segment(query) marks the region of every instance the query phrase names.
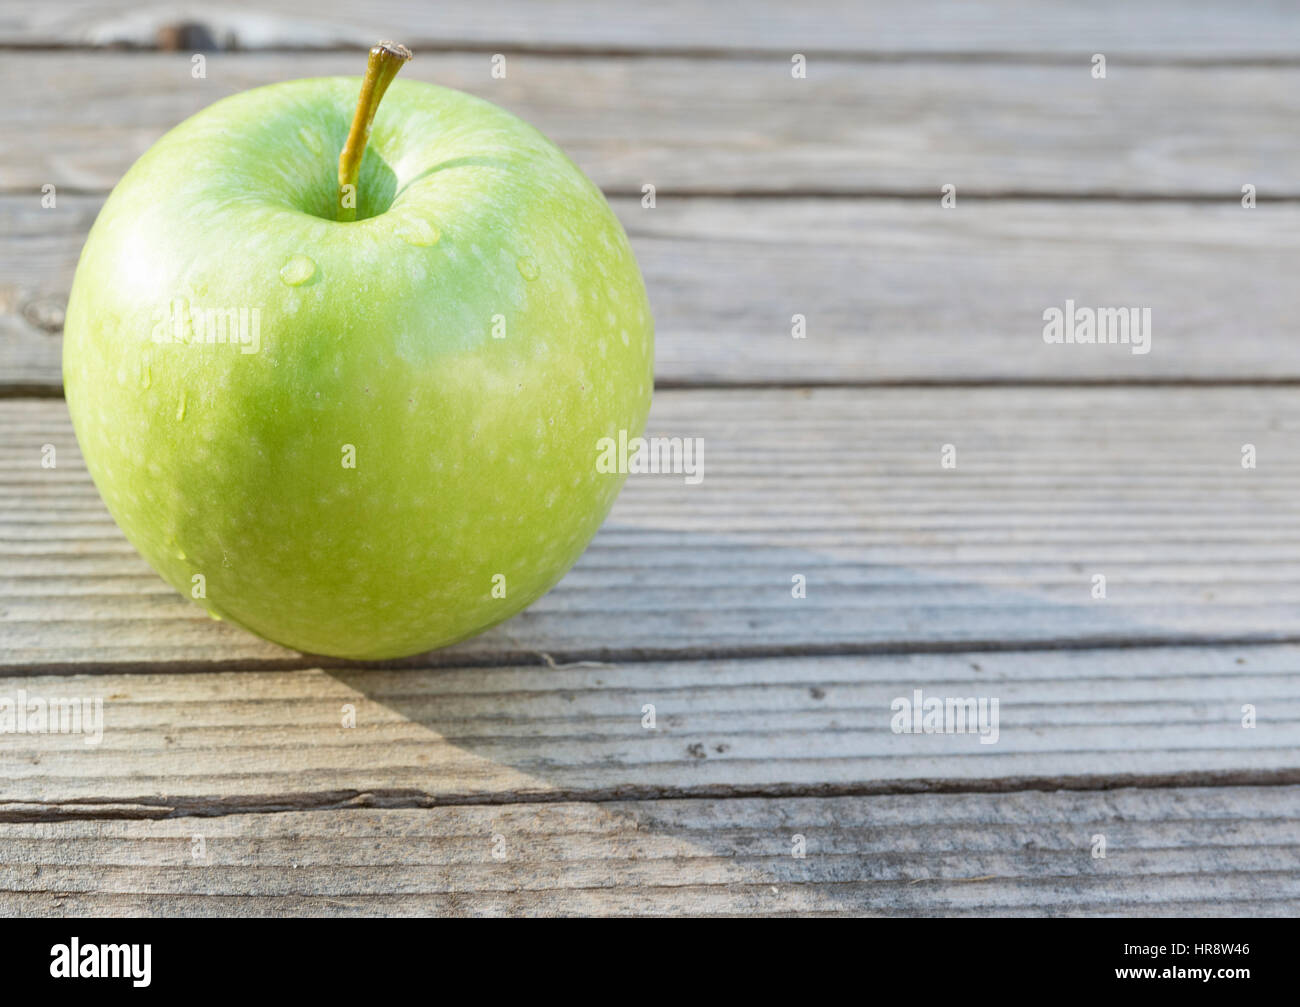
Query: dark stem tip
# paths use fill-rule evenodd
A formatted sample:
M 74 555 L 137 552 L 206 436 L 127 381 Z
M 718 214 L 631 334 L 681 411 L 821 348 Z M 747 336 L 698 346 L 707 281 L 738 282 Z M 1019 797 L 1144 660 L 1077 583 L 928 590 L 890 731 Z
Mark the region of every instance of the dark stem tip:
M 412 59 L 414 54 L 404 45 L 391 41 L 381 41 L 372 49 L 381 51 L 387 54 L 405 61 Z

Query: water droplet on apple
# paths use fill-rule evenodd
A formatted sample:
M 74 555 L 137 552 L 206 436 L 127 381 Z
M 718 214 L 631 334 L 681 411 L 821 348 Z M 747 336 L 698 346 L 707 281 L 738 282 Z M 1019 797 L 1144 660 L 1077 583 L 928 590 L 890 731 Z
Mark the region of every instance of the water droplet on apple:
M 297 254 L 289 259 L 281 268 L 280 275 L 283 282 L 290 286 L 296 286 L 304 284 L 314 276 L 316 269 L 316 263 L 308 256 Z
M 183 561 L 187 559 L 187 556 L 183 549 L 177 548 L 174 554 L 176 559 Z
M 517 261 L 517 267 L 521 275 L 528 281 L 534 281 L 540 276 L 540 269 L 536 261 L 530 256 L 522 256 Z
M 180 398 L 176 414 L 177 421 L 184 421 L 186 413 L 187 400 L 185 392 L 182 392 Z
M 440 238 L 440 233 L 437 227 L 428 220 L 418 217 L 411 217 L 399 223 L 394 233 L 402 240 L 411 245 L 419 247 L 427 247 L 436 244 Z
M 144 389 L 150 388 L 152 380 L 151 366 L 147 363 L 143 363 L 141 367 L 140 378 L 141 387 Z

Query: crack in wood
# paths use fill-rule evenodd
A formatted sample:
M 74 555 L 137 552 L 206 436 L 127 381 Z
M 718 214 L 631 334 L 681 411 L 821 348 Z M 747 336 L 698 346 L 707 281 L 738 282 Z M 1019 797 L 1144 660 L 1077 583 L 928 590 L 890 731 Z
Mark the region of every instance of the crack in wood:
M 1280 645 L 1300 645 L 1300 635 L 1261 633 L 1178 636 L 1155 633 L 1147 635 L 1102 635 L 1063 640 L 884 641 L 878 644 L 847 643 L 823 645 L 795 645 L 713 646 L 661 650 L 643 647 L 576 650 L 552 649 L 543 654 L 533 649 L 503 650 L 488 654 L 430 652 L 405 658 L 370 662 L 352 661 L 316 655 L 280 658 L 239 658 L 199 661 L 194 659 L 87 663 L 74 661 L 38 663 L 1 668 L 4 677 L 68 676 L 106 674 L 203 674 L 235 671 L 372 670 L 434 670 L 443 668 L 562 667 L 617 667 L 624 664 L 832 657 L 896 657 L 975 653 L 1044 653 L 1093 650 L 1118 651 L 1152 648 L 1254 647 Z
M 776 784 L 753 786 L 715 785 L 689 786 L 622 786 L 589 790 L 559 789 L 542 792 L 509 792 L 490 794 L 433 794 L 410 790 L 323 791 L 276 795 L 241 795 L 222 798 L 185 797 L 172 799 L 165 797 L 86 799 L 48 804 L 37 802 L 0 803 L 0 824 L 225 817 L 235 815 L 367 809 L 388 810 L 531 804 L 600 804 L 631 801 L 783 799 L 869 797 L 899 795 L 1011 794 L 1025 792 L 1155 790 L 1197 787 L 1223 788 L 1300 785 L 1300 768 L 1268 770 L 1240 770 L 1151 774 L 1065 775 L 1046 777 L 1006 777 L 975 779 L 911 779 L 839 785 Z

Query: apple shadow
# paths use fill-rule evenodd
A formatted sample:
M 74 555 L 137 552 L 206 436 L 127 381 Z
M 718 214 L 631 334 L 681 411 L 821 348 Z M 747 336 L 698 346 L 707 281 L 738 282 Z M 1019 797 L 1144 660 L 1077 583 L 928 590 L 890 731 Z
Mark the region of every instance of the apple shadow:
M 1024 805 L 1024 793 L 990 794 L 988 838 L 977 851 L 954 849 L 936 825 L 910 839 L 890 839 L 874 824 L 848 829 L 862 847 L 847 849 L 838 811 L 805 798 L 925 792 L 968 778 L 964 763 L 985 752 L 974 737 L 899 735 L 891 731 L 891 700 L 919 689 L 951 696 L 1003 696 L 1002 746 L 1033 755 L 1043 737 L 1026 708 L 1037 703 L 1023 671 L 1002 671 L 998 650 L 1034 649 L 1075 624 L 1080 642 L 1157 643 L 1173 636 L 1119 608 L 1086 600 L 1070 603 L 973 579 L 869 562 L 869 556 L 755 543 L 755 538 L 621 522 L 615 515 L 561 585 L 522 616 L 488 634 L 492 647 L 520 654 L 518 667 L 474 666 L 477 648 L 454 648 L 439 659 L 464 656 L 464 664 L 415 669 L 327 669 L 328 675 L 463 755 L 465 766 L 484 766 L 512 784 L 491 802 L 597 801 L 613 815 L 634 817 L 638 831 L 660 829 L 669 856 L 758 893 L 775 886 L 816 881 L 823 896 L 849 912 L 943 913 L 921 881 L 951 881 L 958 862 L 965 878 L 1006 877 L 1010 861 L 1031 874 L 1047 872 L 1052 852 L 1027 849 L 1023 813 L 1000 821 L 998 808 Z M 624 569 L 611 553 L 640 540 L 648 563 L 637 569 L 644 606 L 619 611 L 620 622 L 645 621 L 618 658 L 579 643 L 600 613 L 601 598 Z M 702 834 L 676 829 L 660 800 L 696 798 L 783 798 L 779 824 L 766 830 L 733 825 Z M 1054 890 L 1085 896 L 1096 889 L 1099 873 L 1123 878 L 1124 860 L 1092 861 L 1087 845 L 1098 821 L 1043 824 L 1044 844 L 1078 848 L 1077 875 L 1053 877 Z M 838 758 L 898 765 L 910 758 L 933 767 L 923 776 L 820 778 L 815 774 Z M 998 615 L 989 634 L 935 632 L 946 605 Z M 1042 620 L 1042 639 L 1023 634 L 1009 645 L 1002 624 L 1024 618 Z M 679 599 L 705 598 L 698 644 L 692 638 L 697 623 Z M 791 597 L 790 571 L 807 574 L 808 598 Z M 720 589 L 716 564 L 701 560 L 715 552 L 737 586 Z M 1066 560 L 1059 572 L 1087 584 L 1083 565 Z M 645 631 L 676 633 L 659 649 L 649 645 Z M 795 834 L 807 836 L 807 857 L 790 855 Z M 636 872 L 637 853 L 615 862 Z M 647 705 L 655 707 L 654 729 L 644 727 Z M 684 871 L 680 884 L 699 884 L 699 875 Z M 938 599 L 930 607 L 906 601 L 912 597 Z M 907 633 L 929 639 L 909 647 Z

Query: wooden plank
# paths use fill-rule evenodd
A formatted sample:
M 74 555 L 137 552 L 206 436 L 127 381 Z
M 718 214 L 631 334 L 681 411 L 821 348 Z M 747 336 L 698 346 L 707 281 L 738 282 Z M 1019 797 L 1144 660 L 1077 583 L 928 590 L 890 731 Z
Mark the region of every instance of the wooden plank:
M 664 199 L 652 210 L 631 198 L 614 198 L 613 205 L 628 231 L 646 279 L 656 317 L 657 376 L 661 383 L 699 383 L 964 381 L 1269 380 L 1300 377 L 1300 342 L 1289 336 L 1300 302 L 1290 267 L 1300 246 L 1300 206 L 1282 204 L 1247 212 L 1238 206 L 971 200 L 950 211 L 928 202 L 866 199 Z M 64 195 L 52 211 L 27 196 L 0 197 L 0 376 L 0 391 L 55 393 L 61 385 L 60 328 L 75 265 L 102 198 Z M 1063 306 L 1067 297 L 1080 306 L 1144 306 L 1152 309 L 1151 353 L 1135 355 L 1128 346 L 1051 346 L 1042 339 L 1044 309 Z M 792 315 L 806 315 L 807 339 L 791 339 Z
M 1135 784 L 1300 783 L 1300 647 L 1258 646 L 784 658 L 513 667 L 200 672 L 189 674 L 105 674 L 88 662 L 81 675 L 2 677 L 0 697 L 12 702 L 0 741 L 0 821 L 56 821 L 71 817 L 129 818 L 546 800 L 861 794 L 921 790 L 1081 789 Z M 986 721 L 952 733 L 908 732 L 895 719 L 899 700 L 913 701 L 917 689 L 926 697 L 986 700 Z M 81 732 L 18 733 L 11 709 L 80 698 L 89 703 Z M 1253 707 L 1256 727 L 1242 726 L 1246 705 Z
M 461 664 L 593 659 L 1181 643 L 1270 642 L 1300 640 L 1300 459 L 1294 451 L 1300 416 L 1290 388 L 1240 387 L 873 389 L 662 391 L 655 399 L 650 435 L 700 437 L 706 445 L 703 483 L 688 486 L 681 475 L 633 476 L 591 548 L 561 585 L 526 612 L 472 641 L 418 660 Z M 263 666 L 314 667 L 312 661 L 211 619 L 155 576 L 113 525 L 84 469 L 60 400 L 0 401 L 0 663 L 29 670 Z M 58 468 L 40 467 L 45 444 L 58 449 Z M 807 598 L 792 599 L 792 577 L 807 576 Z M 1258 468 L 1241 467 L 1244 444 L 1256 446 Z M 940 466 L 944 443 L 957 450 L 955 470 Z M 1107 577 L 1107 598 L 1092 597 L 1096 574 Z
M 1052 793 L 586 803 L 395 810 L 357 810 L 122 822 L 0 825 L 0 913 L 7 916 L 196 915 L 632 915 L 1293 916 L 1300 911 L 1300 786 Z M 1104 859 L 1092 856 L 1100 835 L 1106 842 Z M 805 853 L 794 857 L 795 835 L 804 837 Z
M 1284 5 L 1240 5 L 1221 0 L 1132 4 L 1116 0 L 1069 6 L 1010 0 L 974 5 L 955 0 L 917 4 L 856 0 L 821 0 L 813 4 L 792 5 L 771 0 L 728 1 L 703 4 L 685 0 L 665 0 L 650 6 L 613 5 L 597 0 L 564 0 L 540 5 L 522 0 L 502 0 L 488 7 L 462 0 L 440 4 L 436 18 L 408 0 L 376 0 L 363 8 L 336 0 L 252 0 L 227 10 L 208 4 L 129 0 L 47 0 L 9 11 L 0 26 L 0 45 L 195 45 L 203 36 L 166 30 L 187 21 L 203 26 L 211 44 L 245 48 L 311 48 L 370 45 L 378 37 L 397 37 L 418 48 L 483 47 L 641 52 L 675 49 L 693 51 L 760 50 L 883 54 L 983 54 L 1086 59 L 1097 50 L 1113 55 L 1196 57 L 1210 59 L 1287 57 L 1300 50 L 1300 31 Z
M 653 183 L 661 194 L 826 193 L 919 196 L 937 203 L 941 186 L 952 183 L 961 196 L 1064 194 L 1162 198 L 1190 196 L 1237 204 L 1243 183 L 1256 185 L 1262 200 L 1300 196 L 1292 165 L 1300 161 L 1300 138 L 1290 126 L 1300 117 L 1300 65 L 1118 66 L 1103 81 L 1091 78 L 1086 47 L 1076 65 L 824 61 L 804 80 L 792 79 L 785 56 L 737 59 L 514 56 L 504 79 L 493 79 L 490 54 L 438 53 L 416 58 L 402 76 L 463 89 L 503 105 L 547 133 L 606 191 L 640 196 L 643 184 Z M 193 79 L 189 54 L 92 52 L 52 60 L 46 53 L 8 52 L 0 65 L 0 91 L 25 97 L 0 106 L 0 190 L 38 192 L 46 182 L 82 191 L 107 191 L 164 131 L 221 97 L 255 86 L 293 78 L 359 73 L 358 53 L 212 54 L 203 80 Z

